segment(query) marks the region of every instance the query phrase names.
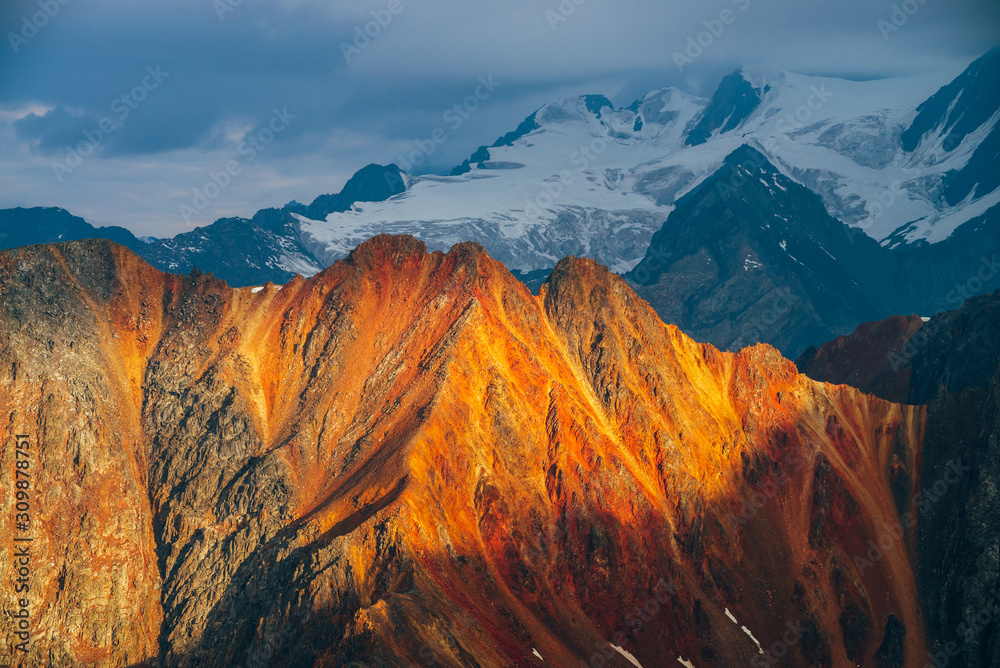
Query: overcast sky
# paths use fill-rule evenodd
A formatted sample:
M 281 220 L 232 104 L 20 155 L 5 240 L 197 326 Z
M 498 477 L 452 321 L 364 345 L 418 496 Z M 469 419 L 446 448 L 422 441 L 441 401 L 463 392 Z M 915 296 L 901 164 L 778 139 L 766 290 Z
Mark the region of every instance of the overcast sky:
M 0 206 L 61 206 L 97 225 L 122 225 L 141 235 L 169 236 L 229 215 L 251 216 L 257 209 L 338 191 L 351 174 L 368 163 L 389 163 L 440 127 L 448 137 L 421 171 L 446 172 L 480 145 L 491 143 L 542 104 L 567 95 L 602 92 L 619 105 L 669 84 L 707 97 L 723 75 L 746 63 L 849 78 L 872 78 L 940 71 L 954 74 L 1000 41 L 1000 2 L 985 0 L 906 0 L 912 13 L 898 30 L 886 33 L 878 21 L 891 21 L 894 3 L 868 0 L 561 0 L 275 0 L 0 0 Z M 695 61 L 679 71 L 673 56 L 727 8 L 735 18 Z M 240 171 L 203 210 L 185 222 L 179 208 L 232 162 Z M 475 113 L 457 123 L 443 115 L 492 76 L 494 91 Z M 86 157 L 69 153 L 82 144 Z

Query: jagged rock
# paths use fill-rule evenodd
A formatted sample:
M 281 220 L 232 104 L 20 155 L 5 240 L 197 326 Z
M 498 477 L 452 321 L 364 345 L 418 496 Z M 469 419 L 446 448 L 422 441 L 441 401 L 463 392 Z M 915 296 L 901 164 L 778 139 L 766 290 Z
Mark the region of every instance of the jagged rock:
M 959 309 L 939 314 L 925 323 L 915 318 L 894 318 L 883 322 L 863 324 L 852 336 L 842 337 L 804 355 L 798 362 L 800 369 L 815 379 L 851 385 L 888 399 L 927 406 L 926 433 L 918 475 L 902 477 L 906 485 L 897 485 L 897 499 L 916 500 L 921 508 L 915 566 L 935 663 L 966 668 L 984 668 L 1000 664 L 1000 643 L 995 632 L 997 605 L 1000 601 L 1000 522 L 996 510 L 1000 505 L 1000 347 L 1000 292 L 971 299 Z M 890 475 L 904 469 L 895 458 L 889 462 Z M 895 653 L 887 650 L 899 642 L 895 639 L 881 655 L 887 659 Z M 886 641 L 900 636 L 886 628 Z
M 768 345 L 725 354 L 666 325 L 625 283 L 592 260 L 564 259 L 536 297 L 476 243 L 429 255 L 413 237 L 375 237 L 320 275 L 261 290 L 234 289 L 209 274 L 163 275 L 123 248 L 103 241 L 37 246 L 0 253 L 0 410 L 4 461 L 12 462 L 15 433 L 33 438 L 31 651 L 13 665 L 186 666 L 421 666 L 632 665 L 611 641 L 649 668 L 684 657 L 699 666 L 748 665 L 780 656 L 784 666 L 920 659 L 927 646 L 911 560 L 916 538 L 907 530 L 868 565 L 857 562 L 900 516 L 887 460 L 912 473 L 920 459 L 924 411 L 808 380 Z M 0 499 L 0 534 L 13 535 L 13 497 Z M 12 542 L 0 541 L 4 581 L 11 582 Z M 10 586 L 0 591 L 5 611 L 15 605 Z

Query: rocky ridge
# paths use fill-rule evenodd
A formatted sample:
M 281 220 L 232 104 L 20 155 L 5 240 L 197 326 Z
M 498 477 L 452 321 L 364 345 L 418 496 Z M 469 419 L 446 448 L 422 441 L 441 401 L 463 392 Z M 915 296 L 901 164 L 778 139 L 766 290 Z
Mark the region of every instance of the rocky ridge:
M 700 666 L 754 665 L 781 655 L 786 665 L 915 665 L 927 648 L 914 568 L 915 534 L 907 527 L 884 556 L 863 567 L 855 560 L 914 508 L 892 490 L 918 488 L 925 411 L 807 379 L 768 345 L 724 354 L 665 325 L 622 280 L 591 260 L 564 259 L 536 297 L 475 243 L 432 254 L 411 237 L 376 237 L 313 278 L 238 290 L 207 274 L 164 275 L 121 246 L 95 241 L 28 247 L 0 253 L 0 407 L 3 459 L 12 463 L 15 433 L 33 441 L 32 650 L 12 657 L 16 666 L 396 666 L 661 665 L 681 659 Z M 13 536 L 13 494 L 0 501 L 0 533 Z M 0 543 L 5 582 L 12 578 L 11 542 Z M 0 605 L 13 610 L 12 590 L 2 588 Z
M 806 352 L 797 362 L 800 369 L 814 379 L 846 383 L 887 399 L 927 405 L 926 433 L 919 473 L 924 489 L 918 499 L 921 509 L 915 566 L 935 664 L 972 668 L 985 668 L 1000 664 L 1000 637 L 997 633 L 997 604 L 1000 599 L 1000 558 L 996 549 L 1000 526 L 996 512 L 1000 499 L 1000 381 L 1000 291 L 968 300 L 961 308 L 939 314 L 925 323 L 914 316 L 861 325 L 855 333 Z

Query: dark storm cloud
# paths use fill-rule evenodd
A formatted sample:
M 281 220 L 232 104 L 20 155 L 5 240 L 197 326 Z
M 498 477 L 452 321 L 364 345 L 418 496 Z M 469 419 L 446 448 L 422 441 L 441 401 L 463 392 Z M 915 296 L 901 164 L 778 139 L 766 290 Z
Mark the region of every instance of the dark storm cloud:
M 13 0 L 0 6 L 0 110 L 33 110 L 10 125 L 15 138 L 39 159 L 61 154 L 104 118 L 115 120 L 115 129 L 104 138 L 95 159 L 144 161 L 163 155 L 195 171 L 212 168 L 246 136 L 267 124 L 275 109 L 286 109 L 296 118 L 266 152 L 265 161 L 293 160 L 300 171 L 343 175 L 369 162 L 391 162 L 405 147 L 441 126 L 445 112 L 471 95 L 480 77 L 492 75 L 502 84 L 468 121 L 453 130 L 428 167 L 439 171 L 459 162 L 478 145 L 491 142 L 540 105 L 562 95 L 603 92 L 622 105 L 654 88 L 673 85 L 708 96 L 723 75 L 748 62 L 807 73 L 864 78 L 942 70 L 956 71 L 1000 40 L 1000 4 L 992 0 L 906 0 L 915 10 L 888 35 L 878 22 L 892 21 L 894 2 L 793 0 L 631 0 L 338 0 L 175 0 L 164 3 L 107 0 Z M 149 67 L 170 74 L 120 118 L 121 99 L 143 85 Z M 724 10 L 734 17 L 689 63 L 678 66 L 677 54 L 687 57 L 690 40 L 715 27 Z M 41 198 L 24 204 L 46 204 L 59 198 L 55 183 L 51 199 L 39 183 L 25 190 Z M 7 144 L 0 161 L 20 159 Z M 143 189 L 139 171 L 125 181 Z M 84 167 L 74 177 L 89 178 Z M 0 205 L 14 204 L 11 194 Z M 320 193 L 298 193 L 305 199 Z
M 13 126 L 18 135 L 25 140 L 36 150 L 46 153 L 53 153 L 65 145 L 78 143 L 85 132 L 96 126 L 98 122 L 96 118 L 71 114 L 64 106 L 58 106 L 43 114 L 30 113 L 24 117 L 14 121 Z

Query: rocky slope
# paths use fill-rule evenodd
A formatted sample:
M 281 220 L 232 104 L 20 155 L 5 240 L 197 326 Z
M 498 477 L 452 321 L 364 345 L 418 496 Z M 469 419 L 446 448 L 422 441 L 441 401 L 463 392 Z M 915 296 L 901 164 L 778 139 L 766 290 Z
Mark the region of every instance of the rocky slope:
M 826 211 L 819 196 L 782 173 L 758 147 L 745 144 L 730 154 L 717 172 L 679 199 L 673 212 L 653 238 L 643 260 L 626 276 L 664 319 L 698 339 L 727 350 L 767 341 L 790 357 L 855 328 L 858 324 L 901 313 L 933 314 L 959 305 L 970 296 L 993 290 L 1000 282 L 1000 207 L 995 207 L 937 244 L 879 244 L 865 234 L 834 219 Z
M 850 336 L 843 336 L 804 353 L 796 362 L 801 372 L 823 382 L 851 385 L 894 402 L 913 404 L 928 404 L 943 392 L 957 394 L 970 387 L 987 389 L 1000 362 L 1000 339 L 995 325 L 1000 324 L 1000 290 L 991 294 L 971 298 L 954 311 L 946 311 L 927 319 L 897 316 L 882 321 L 864 323 Z
M 817 195 L 783 175 L 761 152 L 745 144 L 727 157 L 722 168 L 680 200 L 662 229 L 654 236 L 644 259 L 627 276 L 666 322 L 676 324 L 695 338 L 735 350 L 764 340 L 792 356 L 811 343 L 821 343 L 841 331 L 850 331 L 857 323 L 886 315 L 889 274 L 882 266 L 887 252 L 865 234 L 851 234 L 852 230 L 829 215 Z
M 997 549 L 1000 523 L 996 512 L 1000 499 L 1000 351 L 1000 291 L 972 299 L 955 311 L 942 313 L 921 326 L 914 318 L 865 324 L 852 334 L 810 351 L 797 361 L 800 368 L 815 379 L 847 383 L 892 400 L 927 404 L 927 426 L 919 477 L 923 482 L 916 568 L 936 665 L 981 668 L 1000 665 L 1000 636 L 997 632 L 997 605 L 1000 601 L 1000 556 Z
M 840 336 L 818 348 L 814 347 L 809 348 L 795 361 L 800 371 L 815 379 L 836 384 L 846 384 L 891 401 L 907 403 L 911 400 L 911 378 L 912 370 L 902 351 L 912 342 L 925 323 L 919 316 L 893 316 L 884 320 L 862 323 L 852 335 Z
M 32 441 L 31 648 L 25 655 L 9 648 L 16 666 L 498 666 L 765 665 L 920 665 L 927 646 L 913 562 L 916 546 L 911 529 L 885 534 L 915 508 L 894 490 L 918 490 L 925 411 L 809 380 L 767 345 L 724 354 L 665 325 L 621 280 L 591 260 L 564 259 L 536 297 L 474 243 L 432 254 L 410 237 L 376 237 L 312 279 L 238 290 L 206 274 L 163 275 L 122 247 L 100 241 L 38 246 L 0 252 L 0 454 L 13 472 L 15 434 Z M 16 535 L 11 475 L 0 498 L 0 533 Z M 13 542 L 0 541 L 3 582 L 14 580 Z M 17 609 L 13 588 L 3 585 L 2 608 Z M 884 555 L 859 562 L 881 540 Z M 5 642 L 15 629 L 4 616 Z

